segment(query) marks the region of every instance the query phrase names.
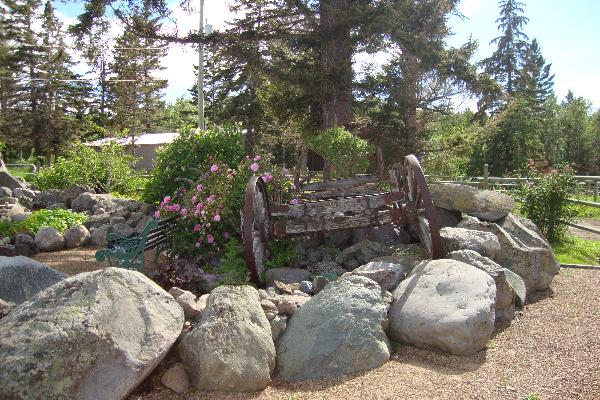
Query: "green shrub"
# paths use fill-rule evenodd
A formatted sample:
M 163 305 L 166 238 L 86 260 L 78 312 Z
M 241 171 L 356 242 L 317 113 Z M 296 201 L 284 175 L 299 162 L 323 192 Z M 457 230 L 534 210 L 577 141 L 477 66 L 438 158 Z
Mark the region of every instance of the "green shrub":
M 573 196 L 577 190 L 577 186 L 572 169 L 567 166 L 554 169 L 547 173 L 532 171 L 530 180 L 520 187 L 516 193 L 521 204 L 521 212 L 535 223 L 546 238 L 551 242 L 555 242 L 563 238 L 566 231 L 565 222 L 573 221 L 577 215 L 577 210 L 568 202 L 568 198 Z
M 346 177 L 365 172 L 370 164 L 371 157 L 374 152 L 374 147 L 365 140 L 358 137 L 343 128 L 337 127 L 323 131 L 316 135 L 305 138 L 308 147 L 325 158 L 332 165 L 332 175 L 336 177 Z
M 240 133 L 235 126 L 228 126 L 200 132 L 194 131 L 180 134 L 173 142 L 158 151 L 156 168 L 152 170 L 150 177 L 143 194 L 143 200 L 149 203 L 158 203 L 166 195 L 174 195 L 177 190 L 184 185 L 182 178 L 196 181 L 212 164 L 210 157 L 222 164 L 233 166 L 239 165 L 244 156 L 244 152 Z
M 88 185 L 98 192 L 106 193 L 117 192 L 124 194 L 133 194 L 142 187 L 144 181 L 133 168 L 135 160 L 132 156 L 127 155 L 124 147 L 114 142 L 108 145 L 103 146 L 97 151 L 80 143 L 76 144 L 68 151 L 64 157 L 60 157 L 53 165 L 41 169 L 35 183 L 43 190 L 52 188 L 63 189 L 75 184 Z
M 233 238 L 224 245 L 224 253 L 222 265 L 219 271 L 224 274 L 222 284 L 232 285 L 248 284 L 250 281 L 249 271 L 247 270 L 243 256 L 243 250 L 238 240 Z
M 282 239 L 277 241 L 273 241 L 270 243 L 271 255 L 271 259 L 267 260 L 264 262 L 266 269 L 288 267 L 292 267 L 298 256 L 296 249 L 295 249 L 293 241 L 289 239 Z
M 53 227 L 62 233 L 69 228 L 75 225 L 84 223 L 88 217 L 84 214 L 62 209 L 49 210 L 48 208 L 32 212 L 24 221 L 14 223 L 0 222 L 0 234 L 2 237 L 7 236 L 12 236 L 18 233 L 30 233 L 34 235 L 43 227 Z

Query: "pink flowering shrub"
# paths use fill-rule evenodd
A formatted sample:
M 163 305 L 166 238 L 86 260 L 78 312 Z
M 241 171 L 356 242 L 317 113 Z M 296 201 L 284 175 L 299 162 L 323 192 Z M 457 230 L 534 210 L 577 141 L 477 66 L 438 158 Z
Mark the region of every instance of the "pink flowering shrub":
M 216 160 L 212 160 L 211 165 L 198 181 L 188 185 L 189 187 L 180 189 L 178 193 L 172 197 L 166 195 L 160 204 L 160 208 L 155 216 L 166 218 L 177 216 L 177 227 L 171 231 L 168 246 L 173 253 L 182 257 L 193 259 L 207 258 L 221 253 L 225 245 L 231 238 L 240 236 L 240 211 L 243 207 L 246 185 L 252 175 L 260 176 L 270 190 L 280 191 L 280 187 L 288 187 L 291 177 L 286 175 L 284 170 L 270 165 L 267 157 L 256 157 L 252 158 L 246 157 L 234 170 Z

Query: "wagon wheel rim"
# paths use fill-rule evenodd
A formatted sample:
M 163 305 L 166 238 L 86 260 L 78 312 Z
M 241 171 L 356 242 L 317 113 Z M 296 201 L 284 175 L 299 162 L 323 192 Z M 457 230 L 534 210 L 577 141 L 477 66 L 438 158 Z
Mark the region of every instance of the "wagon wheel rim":
M 272 227 L 268 199 L 265 186 L 263 180 L 259 177 L 253 176 L 249 181 L 246 188 L 245 202 L 242 220 L 242 236 L 244 247 L 244 255 L 246 266 L 250 273 L 252 281 L 258 286 L 262 286 L 262 274 L 264 270 L 263 259 L 268 256 L 268 250 L 267 243 L 272 235 L 271 231 Z
M 427 252 L 428 256 L 434 259 L 443 258 L 443 253 L 435 209 L 432 200 L 423 171 L 418 161 L 415 156 L 411 154 L 405 157 L 403 185 L 409 208 L 421 242 Z

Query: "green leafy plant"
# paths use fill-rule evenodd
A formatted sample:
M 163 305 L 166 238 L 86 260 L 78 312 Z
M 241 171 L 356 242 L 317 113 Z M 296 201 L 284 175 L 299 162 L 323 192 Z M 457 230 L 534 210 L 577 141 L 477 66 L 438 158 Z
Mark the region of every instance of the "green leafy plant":
M 48 208 L 32 212 L 24 221 L 14 223 L 0 222 L 0 236 L 13 236 L 18 233 L 30 233 L 34 235 L 43 227 L 53 227 L 62 233 L 67 229 L 75 225 L 84 223 L 88 217 L 84 214 L 62 209 L 49 210 Z
M 522 213 L 536 224 L 544 236 L 551 242 L 556 242 L 563 238 L 566 232 L 565 222 L 574 221 L 577 215 L 577 210 L 568 202 L 568 198 L 575 194 L 577 187 L 572 168 L 565 166 L 546 172 L 532 171 L 530 179 L 518 189 L 517 194 L 520 203 L 520 209 Z
M 135 158 L 125 153 L 125 148 L 114 142 L 101 147 L 98 151 L 79 143 L 75 144 L 66 152 L 65 156 L 59 158 L 53 165 L 41 169 L 36 179 L 36 183 L 41 190 L 53 188 L 63 189 L 75 184 L 91 186 L 95 191 L 104 193 L 117 192 L 124 194 L 134 194 L 144 187 L 144 180 L 133 168 Z
M 197 181 L 214 162 L 231 166 L 237 166 L 244 158 L 244 153 L 240 131 L 234 126 L 225 126 L 203 131 L 187 131 L 181 134 L 171 143 L 158 151 L 156 168 L 151 173 L 143 194 L 143 200 L 150 203 L 159 203 L 165 195 L 173 196 L 184 183 L 182 179 Z
M 232 285 L 247 284 L 250 280 L 249 274 L 242 254 L 242 249 L 237 239 L 233 238 L 225 244 L 222 264 L 219 271 L 223 273 L 223 284 Z
M 304 138 L 308 147 L 325 158 L 332 166 L 332 174 L 337 177 L 346 177 L 365 172 L 369 165 L 371 156 L 374 152 L 374 147 L 365 140 L 358 137 L 343 128 L 337 127 L 323 131 L 316 135 Z
M 270 242 L 271 254 L 271 259 L 265 260 L 264 264 L 267 269 L 273 268 L 292 267 L 298 256 L 296 249 L 294 248 L 293 241 L 289 239 L 280 239 L 282 240 L 274 241 Z

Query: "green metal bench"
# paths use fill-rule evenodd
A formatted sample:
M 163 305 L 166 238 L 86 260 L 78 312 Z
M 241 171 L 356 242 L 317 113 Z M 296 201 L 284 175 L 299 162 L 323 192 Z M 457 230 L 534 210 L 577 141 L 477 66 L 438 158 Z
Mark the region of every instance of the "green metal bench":
M 108 248 L 99 250 L 95 253 L 95 257 L 98 262 L 102 262 L 107 258 L 110 266 L 117 266 L 142 272 L 145 270 L 145 260 L 144 253 L 149 250 L 156 249 L 154 263 L 157 262 L 162 246 L 167 240 L 166 234 L 173 226 L 177 218 L 173 217 L 163 220 L 152 220 L 145 226 L 143 231 L 138 236 L 132 237 L 124 237 L 114 233 L 107 233 Z

